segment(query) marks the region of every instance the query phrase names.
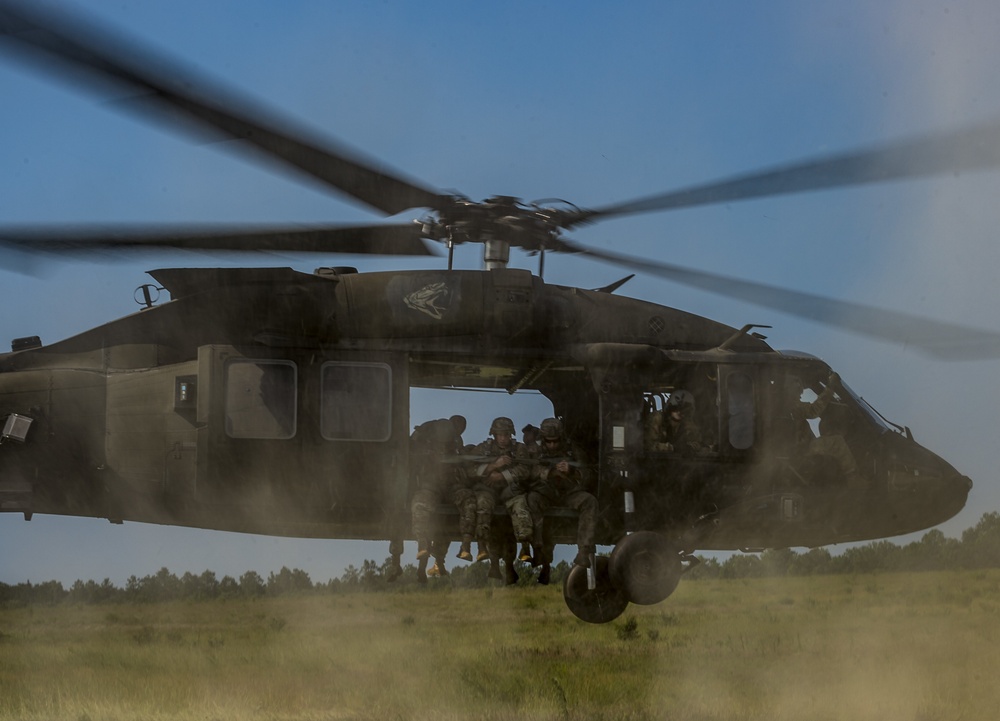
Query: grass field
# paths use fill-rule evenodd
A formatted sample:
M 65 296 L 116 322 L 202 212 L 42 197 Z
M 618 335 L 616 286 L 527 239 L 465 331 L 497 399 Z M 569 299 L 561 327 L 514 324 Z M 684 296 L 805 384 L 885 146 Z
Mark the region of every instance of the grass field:
M 219 719 L 631 719 L 876 719 L 880 720 L 997 719 L 1000 706 L 1000 571 L 682 582 L 675 595 L 659 606 L 631 608 L 613 624 L 594 626 L 577 621 L 564 607 L 560 589 L 552 587 L 453 590 L 446 586 L 398 591 L 167 604 L 32 607 L 0 610 L 0 719 Z

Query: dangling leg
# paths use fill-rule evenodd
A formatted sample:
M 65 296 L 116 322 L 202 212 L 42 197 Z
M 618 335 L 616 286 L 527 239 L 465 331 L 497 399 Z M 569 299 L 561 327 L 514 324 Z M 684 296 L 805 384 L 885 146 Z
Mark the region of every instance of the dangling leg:
M 430 577 L 445 577 L 449 575 L 446 566 L 445 561 L 450 542 L 441 538 L 433 540 L 431 547 L 431 554 L 435 560 L 434 565 L 428 569 L 427 574 Z
M 390 541 L 389 549 L 390 553 L 390 564 L 386 576 L 387 582 L 394 582 L 402 575 L 402 569 L 400 560 L 403 550 L 403 540 L 398 538 Z
M 476 495 L 470 488 L 458 488 L 453 491 L 453 501 L 459 511 L 459 531 L 462 540 L 460 549 L 457 555 L 459 559 L 466 561 L 472 561 L 471 544 L 476 525 Z
M 597 509 L 597 500 L 593 495 L 584 491 L 577 491 L 567 495 L 562 501 L 563 505 L 577 511 L 579 515 L 577 533 L 578 554 L 574 560 L 574 565 L 590 568 L 596 549 L 594 542 L 596 529 Z
M 475 533 L 478 547 L 478 551 L 475 561 L 479 562 L 491 557 L 489 549 L 492 521 L 492 516 L 496 501 L 496 497 L 492 490 L 482 485 L 477 485 L 475 489 L 476 507 L 476 520 Z

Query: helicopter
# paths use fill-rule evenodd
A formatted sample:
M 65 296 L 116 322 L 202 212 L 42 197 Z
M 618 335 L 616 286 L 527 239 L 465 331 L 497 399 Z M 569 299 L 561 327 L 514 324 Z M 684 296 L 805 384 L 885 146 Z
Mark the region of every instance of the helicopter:
M 867 540 L 922 530 L 954 516 L 967 500 L 972 481 L 883 418 L 814 356 L 772 350 L 755 325 L 734 328 L 691 313 L 618 295 L 619 282 L 592 291 L 544 282 L 546 256 L 573 253 L 818 318 L 849 317 L 855 331 L 907 343 L 939 357 L 993 357 L 1000 348 L 997 334 L 811 296 L 582 246 L 563 234 L 585 225 L 626 215 L 996 166 L 999 130 L 990 126 L 776 168 L 595 209 L 498 195 L 480 201 L 430 188 L 328 141 L 311 137 L 107 31 L 20 3 L 0 2 L 0 38 L 25 57 L 127 89 L 137 112 L 178 116 L 247 145 L 385 216 L 423 208 L 417 222 L 320 228 L 144 229 L 0 229 L 0 244 L 28 253 L 160 247 L 420 256 L 443 244 L 448 264 L 439 270 L 358 273 L 347 267 L 324 267 L 311 274 L 280 268 L 164 268 L 142 289 L 143 311 L 46 346 L 34 337 L 17 339 L 0 360 L 0 416 L 5 417 L 0 457 L 0 510 L 25 514 L 47 513 L 303 537 L 387 540 L 410 533 L 409 394 L 412 388 L 485 388 L 542 393 L 594 465 L 600 509 L 599 543 L 615 549 L 588 568 L 574 567 L 562 590 L 571 611 L 585 621 L 610 622 L 630 603 L 653 604 L 668 598 L 697 550 L 761 549 Z M 657 447 L 653 429 L 675 398 L 691 397 L 701 448 L 686 453 Z M 465 244 L 482 244 L 484 270 L 456 269 L 453 251 Z M 538 255 L 538 274 L 508 267 L 512 247 Z M 563 514 L 551 526 L 557 542 L 572 543 L 573 517 Z M 822 397 L 832 399 L 816 418 L 796 418 L 797 404 L 813 405 Z M 169 291 L 170 302 L 153 302 L 158 289 Z

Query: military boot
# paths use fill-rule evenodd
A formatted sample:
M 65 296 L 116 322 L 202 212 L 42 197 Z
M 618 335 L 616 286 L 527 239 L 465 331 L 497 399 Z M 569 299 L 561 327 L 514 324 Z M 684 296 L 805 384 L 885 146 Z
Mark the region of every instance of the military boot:
M 427 584 L 427 564 L 428 560 L 426 556 L 423 558 L 418 560 L 417 573 L 417 584 Z
M 505 581 L 506 585 L 513 585 L 517 583 L 519 579 L 519 577 L 514 567 L 513 563 L 505 563 Z
M 427 577 L 447 577 L 450 573 L 446 570 L 444 559 L 436 559 L 435 564 L 427 570 Z
M 460 549 L 457 556 L 460 560 L 467 561 L 473 561 L 473 557 L 471 551 L 471 536 L 464 536 Z
M 422 561 L 426 562 L 430 555 L 429 547 L 430 545 L 428 541 L 418 539 L 418 549 L 416 557 L 418 561 Z
M 551 565 L 548 563 L 543 563 L 539 572 L 537 579 L 538 584 L 543 585 L 547 585 L 550 583 Z
M 526 563 L 531 563 L 533 557 L 531 552 L 529 543 L 522 541 L 519 556 L 519 560 Z
M 480 540 L 477 543 L 478 552 L 475 559 L 476 562 L 481 562 L 490 558 L 488 542 Z
M 597 550 L 593 547 L 589 546 L 580 546 L 577 554 L 573 561 L 573 565 L 580 566 L 584 568 L 590 568 L 591 564 L 591 558 Z

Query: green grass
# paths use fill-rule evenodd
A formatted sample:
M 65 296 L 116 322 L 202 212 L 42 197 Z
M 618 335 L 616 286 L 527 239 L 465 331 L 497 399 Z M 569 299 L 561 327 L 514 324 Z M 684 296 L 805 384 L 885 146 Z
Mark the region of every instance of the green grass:
M 0 611 L 0 719 L 393 719 L 778 719 L 994 719 L 1000 698 L 994 670 L 1000 666 L 1000 571 L 968 572 L 684 582 L 667 602 L 651 607 L 633 606 L 615 623 L 597 627 L 577 621 L 565 608 L 558 588 L 434 589 L 171 604 L 33 607 Z

